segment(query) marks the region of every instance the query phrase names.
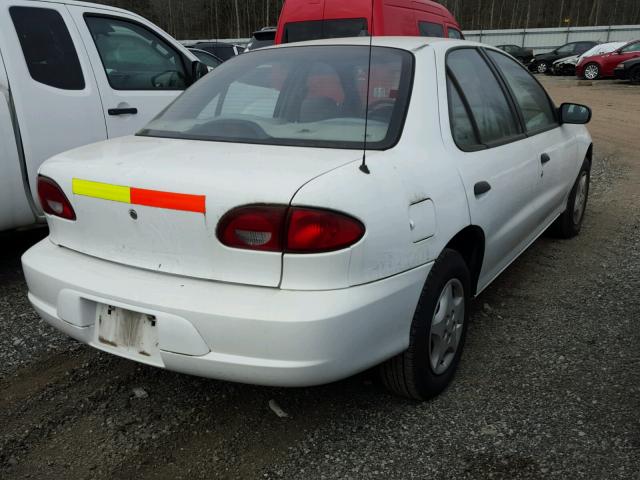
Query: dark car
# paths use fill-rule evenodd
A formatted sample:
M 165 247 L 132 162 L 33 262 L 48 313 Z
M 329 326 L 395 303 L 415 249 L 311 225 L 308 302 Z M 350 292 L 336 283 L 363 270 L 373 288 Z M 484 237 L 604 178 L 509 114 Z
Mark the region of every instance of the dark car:
M 255 32 L 254 32 L 252 37 L 246 48 L 246 51 L 254 50 L 274 45 L 277 29 L 276 27 L 265 27 L 260 30 Z
M 640 84 L 640 58 L 635 58 L 633 59 L 627 60 L 621 63 L 614 69 L 614 73 L 616 78 L 623 79 L 629 79 L 632 84 Z
M 598 42 L 592 41 L 581 41 L 568 43 L 550 52 L 536 55 L 529 65 L 529 70 L 539 73 L 546 73 L 553 63 L 554 61 L 576 55 L 581 55 L 598 44 Z
M 516 45 L 511 44 L 509 45 L 499 45 L 496 47 L 513 56 L 523 64 L 528 65 L 534 57 L 533 50 L 525 48 L 520 47 Z
M 208 41 L 202 41 L 190 46 L 194 48 L 206 51 L 214 55 L 223 61 L 226 61 L 243 52 L 244 50 L 242 47 L 232 44 L 224 42 Z
M 190 52 L 192 53 L 203 63 L 211 70 L 214 69 L 224 62 L 223 60 L 211 53 L 197 48 L 191 47 L 187 47 Z

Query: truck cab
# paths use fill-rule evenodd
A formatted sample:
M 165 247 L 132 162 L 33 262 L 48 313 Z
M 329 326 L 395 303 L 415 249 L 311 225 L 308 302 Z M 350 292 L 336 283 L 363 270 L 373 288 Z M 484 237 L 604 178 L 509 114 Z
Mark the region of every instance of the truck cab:
M 454 17 L 444 6 L 429 0 L 354 0 L 346 1 L 340 0 L 286 0 L 280 15 L 276 37 L 276 44 L 304 41 L 325 38 L 337 38 L 367 35 L 371 32 L 375 36 L 421 36 L 453 38 L 459 39 L 464 38 L 459 25 Z
M 0 231 L 29 226 L 42 220 L 42 211 L 38 202 L 36 188 L 37 171 L 43 161 L 56 154 L 86 144 L 134 133 L 154 117 L 181 92 L 207 71 L 197 58 L 168 34 L 142 17 L 121 9 L 81 2 L 38 0 L 5 0 L 0 7 L 0 173 Z

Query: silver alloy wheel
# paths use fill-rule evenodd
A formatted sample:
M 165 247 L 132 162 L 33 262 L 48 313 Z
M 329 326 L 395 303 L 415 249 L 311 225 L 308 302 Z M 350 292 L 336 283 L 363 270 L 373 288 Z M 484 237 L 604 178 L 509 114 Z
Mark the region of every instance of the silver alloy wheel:
M 542 62 L 537 65 L 537 72 L 540 73 L 545 73 L 548 69 L 548 65 L 546 62 Z
M 582 172 L 579 180 L 578 181 L 574 203 L 573 216 L 573 221 L 575 225 L 578 225 L 582 219 L 584 213 L 586 208 L 587 195 L 588 187 L 588 177 L 587 172 Z
M 465 312 L 465 298 L 463 284 L 455 278 L 448 281 L 441 292 L 431 324 L 429 344 L 429 358 L 432 371 L 437 375 L 444 373 L 449 367 L 453 361 L 459 346 L 462 334 Z
M 593 80 L 599 77 L 599 67 L 595 64 L 590 64 L 586 66 L 584 73 L 585 78 L 589 80 Z

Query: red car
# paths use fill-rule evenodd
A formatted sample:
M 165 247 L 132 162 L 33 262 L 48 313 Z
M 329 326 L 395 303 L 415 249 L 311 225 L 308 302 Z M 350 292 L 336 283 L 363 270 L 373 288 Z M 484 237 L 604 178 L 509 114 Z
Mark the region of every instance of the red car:
M 614 71 L 619 64 L 627 60 L 640 57 L 640 40 L 635 40 L 613 52 L 605 54 L 586 57 L 582 59 L 576 68 L 576 76 L 590 80 L 613 77 L 615 76 Z
M 430 0 L 286 0 L 280 15 L 276 36 L 276 44 L 295 42 L 325 38 L 335 38 L 368 35 L 371 30 L 374 36 L 383 36 L 390 35 L 464 38 L 459 25 L 451 13 L 443 6 Z

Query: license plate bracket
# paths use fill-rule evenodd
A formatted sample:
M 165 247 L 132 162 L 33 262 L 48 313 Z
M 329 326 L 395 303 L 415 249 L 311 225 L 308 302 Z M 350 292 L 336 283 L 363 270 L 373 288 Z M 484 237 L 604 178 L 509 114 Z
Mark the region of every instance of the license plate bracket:
M 160 356 L 157 319 L 154 315 L 133 311 L 107 304 L 98 304 L 96 311 L 96 335 L 95 342 L 100 348 L 111 351 L 117 354 L 147 363 L 156 364 L 161 363 Z

